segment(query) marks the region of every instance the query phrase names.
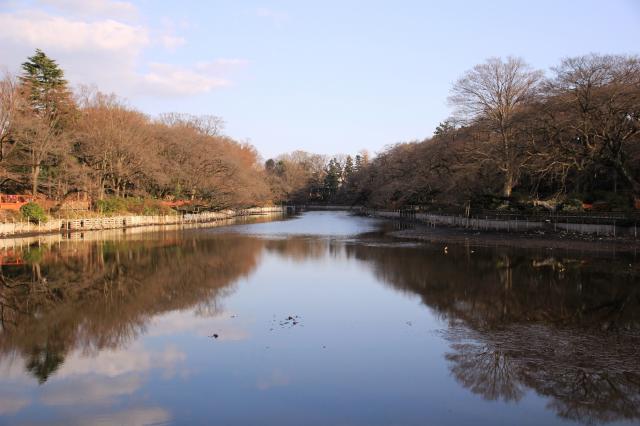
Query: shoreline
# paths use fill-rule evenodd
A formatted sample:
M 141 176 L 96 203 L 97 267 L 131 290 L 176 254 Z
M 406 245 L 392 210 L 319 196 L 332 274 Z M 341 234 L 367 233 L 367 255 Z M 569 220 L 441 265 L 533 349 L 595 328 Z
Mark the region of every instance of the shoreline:
M 272 219 L 282 217 L 281 213 L 275 212 L 262 214 L 239 216 L 217 221 L 183 224 L 168 224 L 150 225 L 122 228 L 115 228 L 99 230 L 64 232 L 52 232 L 44 234 L 28 235 L 20 235 L 0 238 L 0 250 L 22 248 L 35 244 L 40 245 L 64 243 L 81 243 L 110 240 L 144 240 L 156 233 L 171 233 L 194 230 L 205 230 L 236 225 L 244 223 L 259 223 L 263 220 L 268 221 Z
M 529 222 L 526 227 L 521 220 L 519 229 L 513 226 L 513 221 L 505 220 L 482 220 L 461 218 L 461 217 L 420 213 L 410 216 L 406 216 L 397 211 L 369 211 L 365 209 L 356 214 L 386 220 L 393 223 L 405 224 L 412 229 L 403 229 L 387 232 L 391 237 L 443 244 L 451 243 L 490 247 L 501 246 L 538 249 L 555 249 L 597 252 L 606 251 L 640 253 L 640 241 L 636 227 L 624 227 L 613 225 L 591 225 L 567 223 L 550 224 L 542 222 Z
M 507 247 L 528 249 L 561 250 L 588 252 L 622 252 L 636 254 L 640 253 L 640 241 L 621 237 L 596 237 L 565 232 L 551 233 L 518 232 L 510 233 L 498 231 L 484 231 L 442 226 L 431 226 L 424 224 L 395 219 L 390 221 L 414 225 L 413 229 L 405 229 L 388 232 L 388 235 L 395 238 L 425 242 L 435 244 L 459 244 L 477 247 Z
M 286 207 L 257 207 L 246 209 L 225 210 L 218 212 L 209 212 L 181 215 L 171 215 L 145 216 L 135 215 L 104 217 L 92 217 L 68 219 L 53 219 L 45 223 L 36 224 L 27 222 L 5 223 L 0 223 L 0 240 L 62 234 L 68 234 L 117 229 L 141 228 L 170 225 L 174 226 L 197 225 L 219 222 L 241 217 L 258 216 L 287 213 Z

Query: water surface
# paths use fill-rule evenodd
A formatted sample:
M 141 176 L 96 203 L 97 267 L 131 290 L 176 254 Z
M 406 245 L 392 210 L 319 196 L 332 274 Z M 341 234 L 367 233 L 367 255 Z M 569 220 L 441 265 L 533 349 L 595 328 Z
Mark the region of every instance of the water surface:
M 505 248 L 423 244 L 390 238 L 383 232 L 393 224 L 336 212 L 309 212 L 293 219 L 216 228 L 127 233 L 93 241 L 46 242 L 2 250 L 0 361 L 0 424 L 94 424 L 355 425 L 640 424 L 640 297 L 638 260 L 632 254 L 600 253 L 593 255 L 554 250 L 522 250 Z

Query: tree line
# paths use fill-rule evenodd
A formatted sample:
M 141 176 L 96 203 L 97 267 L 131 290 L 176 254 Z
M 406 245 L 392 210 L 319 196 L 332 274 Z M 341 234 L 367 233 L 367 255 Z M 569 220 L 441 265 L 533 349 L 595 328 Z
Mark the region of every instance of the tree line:
M 596 207 L 625 210 L 640 206 L 640 58 L 636 56 L 590 54 L 564 59 L 547 74 L 533 68 L 520 58 L 492 58 L 466 72 L 452 86 L 449 101 L 455 110 L 453 117 L 441 122 L 433 136 L 424 140 L 392 145 L 365 164 L 355 168 L 342 161 L 337 170 L 333 159 L 322 166 L 307 167 L 314 155 L 297 153 L 270 161 L 267 170 L 286 194 L 306 195 L 307 199 L 396 208 L 407 206 L 472 206 L 490 208 L 534 207 L 552 209 L 578 209 Z M 306 172 L 306 184 L 293 191 L 286 188 Z M 337 185 L 325 181 L 326 176 L 341 172 Z
M 151 118 L 129 106 L 115 95 L 102 93 L 96 89 L 84 87 L 72 92 L 61 68 L 43 52 L 39 50 L 22 65 L 22 73 L 18 76 L 7 74 L 0 82 L 0 192 L 12 194 L 28 193 L 58 200 L 79 192 L 86 193 L 95 201 L 109 197 L 142 197 L 197 200 L 215 208 L 250 206 L 264 204 L 272 200 L 270 189 L 266 184 L 263 167 L 257 151 L 249 144 L 236 141 L 222 134 L 224 122 L 218 117 L 209 115 L 198 116 L 176 113 L 163 114 L 156 118 Z
M 297 150 L 263 162 L 254 147 L 223 135 L 224 122 L 218 116 L 169 113 L 153 118 L 139 112 L 114 95 L 86 87 L 72 92 L 58 64 L 39 50 L 23 64 L 20 76 L 6 75 L 0 82 L 0 190 L 4 193 L 34 193 L 58 200 L 82 191 L 97 201 L 111 196 L 195 200 L 212 208 L 237 207 L 274 203 L 328 203 L 393 208 L 412 206 L 470 206 L 486 208 L 534 207 L 552 209 L 579 209 L 593 207 L 622 210 L 640 207 L 640 60 L 638 56 L 593 54 L 564 59 L 547 73 L 534 69 L 520 58 L 492 58 L 468 70 L 453 84 L 449 100 L 455 115 L 441 122 L 432 136 L 423 140 L 394 144 L 372 158 L 365 150 L 355 155 L 326 156 Z
M 355 183 L 359 176 L 363 174 L 369 163 L 369 154 L 365 149 L 354 156 L 344 154 L 333 156 L 320 155 L 299 150 L 288 154 L 283 154 L 273 159 L 268 159 L 265 164 L 265 171 L 274 199 L 295 204 L 318 203 L 333 203 L 340 204 L 353 203 L 357 196 L 357 192 Z

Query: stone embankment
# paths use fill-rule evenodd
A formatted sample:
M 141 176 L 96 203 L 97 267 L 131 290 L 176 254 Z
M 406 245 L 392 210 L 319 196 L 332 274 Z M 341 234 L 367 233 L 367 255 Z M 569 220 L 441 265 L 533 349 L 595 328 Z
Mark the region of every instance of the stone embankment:
M 285 208 L 277 206 L 275 207 L 258 207 L 246 209 L 228 210 L 180 215 L 136 216 L 121 216 L 90 218 L 62 219 L 54 219 L 41 223 L 20 222 L 10 223 L 0 223 L 0 237 L 58 232 L 68 232 L 111 229 L 158 225 L 198 224 L 226 220 L 236 217 L 269 214 L 286 212 Z
M 571 217 L 551 216 L 547 219 L 513 219 L 482 217 L 470 217 L 450 215 L 444 215 L 407 211 L 385 211 L 361 209 L 361 213 L 371 216 L 393 219 L 404 219 L 426 224 L 432 226 L 447 226 L 482 231 L 517 232 L 564 232 L 578 234 L 583 234 L 606 237 L 632 238 L 638 239 L 640 223 L 633 221 L 617 221 L 613 219 L 601 219 L 602 223 L 590 223 L 586 220 L 582 221 L 580 217 Z

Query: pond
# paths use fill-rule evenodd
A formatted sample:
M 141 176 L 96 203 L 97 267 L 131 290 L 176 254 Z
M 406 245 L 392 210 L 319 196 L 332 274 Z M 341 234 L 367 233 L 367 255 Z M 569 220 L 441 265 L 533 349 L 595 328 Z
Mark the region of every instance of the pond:
M 638 424 L 640 420 L 640 270 L 634 253 L 578 253 L 570 251 L 432 244 L 394 238 L 387 233 L 399 224 L 334 212 L 309 212 L 291 218 L 202 229 L 168 229 L 149 232 L 121 232 L 111 237 L 49 241 L 3 249 L 0 349 L 0 424 L 94 424 L 355 425 Z

